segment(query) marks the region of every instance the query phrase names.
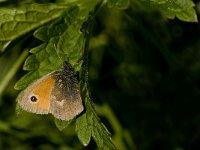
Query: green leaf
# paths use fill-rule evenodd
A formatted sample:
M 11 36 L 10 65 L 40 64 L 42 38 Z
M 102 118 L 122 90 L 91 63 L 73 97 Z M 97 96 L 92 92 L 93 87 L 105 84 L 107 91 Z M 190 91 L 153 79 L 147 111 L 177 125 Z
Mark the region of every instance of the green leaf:
M 91 137 L 92 137 L 97 144 L 99 149 L 103 149 L 105 146 L 110 149 L 113 150 L 117 150 L 117 148 L 113 142 L 111 138 L 111 135 L 101 121 L 96 112 L 94 106 L 90 97 L 90 95 L 88 87 L 88 76 L 87 63 L 86 61 L 83 65 L 83 66 L 80 73 L 81 81 L 80 79 L 81 94 L 83 98 L 84 96 L 84 102 L 86 111 L 85 114 L 79 117 L 76 122 L 76 131 L 79 139 L 83 145 L 88 145 L 90 141 Z
M 79 31 L 84 20 L 82 18 L 82 22 L 75 26 L 74 27 L 74 22 L 78 22 L 76 21 L 79 20 L 79 15 L 77 14 L 82 13 L 76 5 L 75 7 L 71 7 L 66 10 L 66 13 L 67 15 L 63 16 L 60 20 L 56 20 L 55 22 L 50 25 L 47 25 L 42 27 L 35 31 L 34 36 L 38 38 L 43 41 L 44 41 L 44 43 L 34 48 L 30 51 L 34 55 L 30 55 L 27 59 L 24 66 L 24 70 L 31 71 L 35 71 L 28 74 L 30 75 L 26 75 L 16 83 L 15 88 L 16 89 L 20 90 L 25 88 L 26 87 L 32 82 L 38 78 L 42 76 L 55 70 L 56 70 L 60 69 L 64 62 L 65 61 L 69 59 L 70 60 L 72 64 L 77 62 L 82 56 L 84 49 L 84 38 L 81 32 Z M 73 12 L 71 11 L 76 12 L 76 17 L 73 16 L 73 18 L 74 19 L 70 21 L 71 16 L 67 12 Z M 63 40 L 63 44 L 68 42 L 68 45 L 62 46 L 62 43 L 59 42 Z M 79 24 L 79 29 L 76 28 Z M 66 19 L 67 21 L 69 20 L 66 24 Z M 71 38 L 71 36 L 73 37 L 75 38 Z M 85 18 L 87 17 L 86 15 Z M 77 39 L 79 40 L 74 40 Z
M 88 145 L 91 138 L 92 137 L 95 141 L 97 144 L 99 149 L 103 149 L 106 145 L 106 147 L 112 150 L 117 150 L 117 148 L 113 142 L 111 138 L 111 135 L 103 124 L 103 122 L 102 124 L 99 117 L 98 117 L 93 104 L 92 103 L 89 94 L 87 79 L 87 71 L 85 72 L 83 71 L 87 69 L 85 69 L 81 70 L 85 73 L 81 73 L 84 75 L 85 79 L 82 79 L 81 83 L 83 96 L 84 96 L 84 100 L 86 109 L 86 113 L 78 118 L 76 122 L 76 131 L 79 139 L 83 144 L 84 145 Z
M 198 21 L 195 9 L 193 8 L 190 8 L 186 9 L 186 10 L 176 14 L 176 17 L 180 19 L 181 20 L 189 22 L 198 22 Z
M 83 114 L 83 115 L 78 118 L 77 117 L 76 124 L 76 129 L 77 135 L 79 139 L 84 146 L 87 146 L 89 143 L 91 139 L 92 129 L 92 127 L 90 126 L 88 126 L 87 118 L 86 114 Z
M 0 7 L 0 52 L 3 52 L 9 45 L 12 41 L 25 34 L 39 27 L 40 26 L 59 18 L 63 12 L 66 8 L 66 5 L 50 4 L 41 5 L 41 4 L 25 4 L 20 7 L 16 8 L 4 7 Z
M 30 51 L 35 56 L 29 56 L 24 66 L 24 70 L 29 70 L 27 71 L 33 70 L 38 73 L 31 73 L 27 76 L 25 76 L 16 83 L 15 88 L 19 90 L 23 89 L 29 85 L 32 82 L 42 76 L 55 70 L 60 69 L 64 62 L 69 60 L 74 67 L 80 61 L 84 54 L 85 42 L 84 34 L 80 30 L 84 21 L 86 21 L 89 14 L 89 9 L 86 7 L 78 6 L 74 6 L 68 7 L 59 18 L 49 25 L 42 26 L 34 32 L 34 36 L 43 41 L 44 43 L 39 46 L 34 48 Z M 74 69 L 79 72 L 80 67 Z M 33 66 L 33 68 L 30 67 Z
M 109 8 L 113 8 L 124 9 L 128 8 L 129 4 L 129 0 L 108 0 L 108 2 L 107 3 Z
M 68 126 L 72 121 L 72 120 L 67 121 L 63 121 L 58 119 L 55 119 L 55 123 L 57 128 L 60 130 L 62 130 Z
M 167 17 L 171 19 L 174 19 L 176 17 L 181 20 L 183 21 L 192 22 L 196 22 L 198 21 L 196 12 L 194 8 L 195 5 L 193 1 L 191 0 L 140 0 L 146 7 L 157 8 Z
M 37 56 L 33 55 L 30 55 L 26 60 L 24 64 L 23 69 L 27 71 L 32 71 L 36 70 L 39 66 L 39 65 L 35 57 Z

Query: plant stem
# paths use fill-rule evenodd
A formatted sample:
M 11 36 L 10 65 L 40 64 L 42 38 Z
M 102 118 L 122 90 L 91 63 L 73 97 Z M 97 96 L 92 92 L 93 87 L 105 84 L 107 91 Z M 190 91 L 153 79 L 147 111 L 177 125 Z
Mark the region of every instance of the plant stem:
M 9 83 L 10 81 L 16 73 L 19 68 L 22 64 L 26 58 L 28 54 L 28 52 L 26 48 L 17 60 L 13 62 L 12 66 L 8 71 L 4 77 L 1 81 L 0 86 L 0 95 L 1 97 L 5 89 Z

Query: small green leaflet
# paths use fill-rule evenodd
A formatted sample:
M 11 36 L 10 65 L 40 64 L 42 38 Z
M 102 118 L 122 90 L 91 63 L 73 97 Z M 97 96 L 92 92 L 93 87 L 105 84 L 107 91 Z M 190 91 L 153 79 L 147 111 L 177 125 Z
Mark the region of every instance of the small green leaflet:
M 82 144 L 86 146 L 89 144 L 91 137 L 94 139 L 100 149 L 103 149 L 105 146 L 112 150 L 117 150 L 117 148 L 112 141 L 111 136 L 111 135 L 102 122 L 101 124 L 99 117 L 98 117 L 89 97 L 87 93 L 85 100 L 86 112 L 86 113 L 78 118 L 77 117 L 76 124 L 76 131 L 79 139 L 82 143 Z
M 144 5 L 144 6 L 152 8 L 157 8 L 167 17 L 171 19 L 174 19 L 176 17 L 179 19 L 183 21 L 190 22 L 198 22 L 197 16 L 196 12 L 194 8 L 195 5 L 193 1 L 191 0 L 140 0 Z

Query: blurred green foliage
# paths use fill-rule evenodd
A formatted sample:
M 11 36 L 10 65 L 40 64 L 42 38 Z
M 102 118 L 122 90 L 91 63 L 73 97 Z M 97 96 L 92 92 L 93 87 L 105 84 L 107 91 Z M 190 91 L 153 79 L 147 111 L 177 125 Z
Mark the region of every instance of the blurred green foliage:
M 91 94 L 96 106 L 97 113 L 101 116 L 102 121 L 112 134 L 115 144 L 122 150 L 128 149 L 149 150 L 167 150 L 171 149 L 178 150 L 195 150 L 199 148 L 200 130 L 200 115 L 199 111 L 200 87 L 200 27 L 199 23 L 193 23 L 183 22 L 177 19 L 169 20 L 156 8 L 149 8 L 139 3 L 134 3 L 131 1 L 130 7 L 124 11 L 111 8 L 103 7 L 98 13 L 96 17 L 92 36 L 90 41 L 89 64 L 89 77 Z M 18 70 L 1 94 L 0 105 L 0 149 L 13 149 L 17 150 L 30 149 L 57 149 L 61 150 L 84 149 L 97 149 L 93 140 L 87 147 L 82 146 L 75 133 L 75 128 L 73 123 L 61 132 L 57 129 L 51 116 L 42 116 L 28 113 L 18 116 L 15 113 L 15 99 L 18 93 L 13 88 L 15 83 L 25 72 Z M 29 37 L 25 40 L 21 39 L 0 57 L 0 82 L 1 84 L 9 71 L 21 65 L 28 53 L 22 53 L 23 50 L 41 43 L 32 37 Z M 199 6 L 196 12 L 200 12 Z

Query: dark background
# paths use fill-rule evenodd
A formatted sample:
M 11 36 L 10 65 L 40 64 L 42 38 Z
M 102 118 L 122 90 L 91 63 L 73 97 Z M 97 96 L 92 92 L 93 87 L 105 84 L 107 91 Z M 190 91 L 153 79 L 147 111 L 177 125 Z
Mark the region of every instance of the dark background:
M 129 130 L 138 149 L 158 150 L 181 149 L 198 149 L 200 141 L 200 113 L 199 109 L 200 101 L 200 24 L 183 22 L 177 19 L 170 20 L 164 19 L 158 11 L 138 8 L 130 8 L 124 13 L 112 11 L 103 13 L 99 17 L 96 24 L 96 36 L 100 36 L 105 35 L 107 43 L 101 47 L 92 49 L 90 62 L 91 66 L 91 78 L 92 94 L 96 102 L 101 103 L 109 103 L 123 127 Z M 97 71 L 93 74 L 94 70 Z

